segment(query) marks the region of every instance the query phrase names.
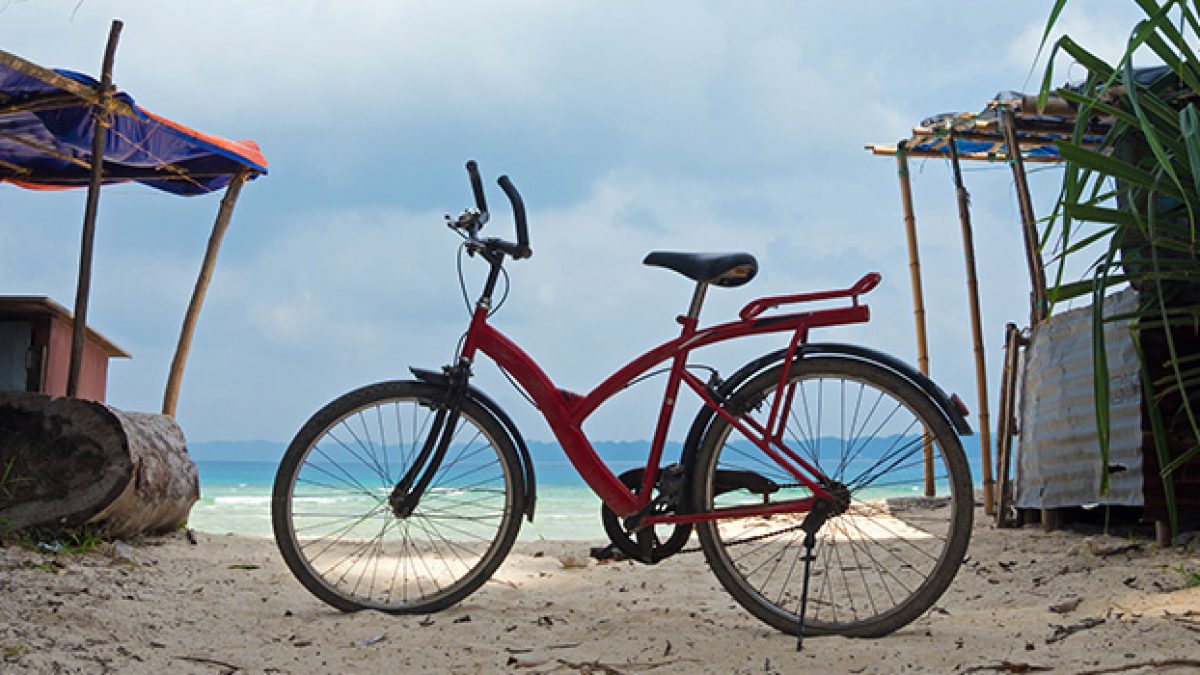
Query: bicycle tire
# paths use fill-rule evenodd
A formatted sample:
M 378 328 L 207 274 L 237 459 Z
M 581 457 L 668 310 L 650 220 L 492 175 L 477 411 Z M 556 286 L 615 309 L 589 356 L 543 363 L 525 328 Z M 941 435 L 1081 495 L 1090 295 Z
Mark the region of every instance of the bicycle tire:
M 525 493 L 520 461 L 502 424 L 473 400 L 464 400 L 452 443 L 436 475 L 410 517 L 398 519 L 388 501 L 392 489 L 417 456 L 445 390 L 438 385 L 411 381 L 389 381 L 362 387 L 335 399 L 312 416 L 292 440 L 278 468 L 272 496 L 272 523 L 276 542 L 288 567 L 307 590 L 343 612 L 373 609 L 389 613 L 432 613 L 456 604 L 486 582 L 505 558 L 517 536 Z
M 849 503 L 818 530 L 804 632 L 808 635 L 837 634 L 854 637 L 877 637 L 891 633 L 919 617 L 946 591 L 963 560 L 972 528 L 974 497 L 968 465 L 957 434 L 932 401 L 904 378 L 880 366 L 851 358 L 819 357 L 796 360 L 788 375 L 788 387 L 795 387 L 783 436 L 789 447 L 845 487 Z M 702 522 L 696 526 L 702 548 L 711 569 L 728 592 L 749 612 L 782 632 L 798 634 L 804 532 L 797 528 L 805 513 Z M 717 470 L 751 470 L 775 481 L 779 489 L 768 498 L 778 501 L 808 497 L 811 493 L 742 436 L 726 419 L 718 417 L 703 439 L 692 474 L 693 507 L 701 512 L 724 506 L 764 503 L 763 494 L 717 486 Z M 767 419 L 783 365 L 762 373 L 741 386 L 725 404 L 735 418 Z M 924 493 L 924 452 L 926 433 L 936 466 L 933 485 L 939 497 L 911 496 L 913 488 Z

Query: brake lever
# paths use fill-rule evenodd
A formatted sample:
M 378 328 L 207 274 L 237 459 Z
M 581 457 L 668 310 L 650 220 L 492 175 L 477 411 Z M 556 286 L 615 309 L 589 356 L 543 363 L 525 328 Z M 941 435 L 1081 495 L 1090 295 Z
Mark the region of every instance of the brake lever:
M 448 214 L 444 214 L 444 218 L 449 228 L 463 232 L 469 236 L 474 237 L 483 226 L 482 219 L 482 213 L 475 209 L 468 208 L 455 219 Z

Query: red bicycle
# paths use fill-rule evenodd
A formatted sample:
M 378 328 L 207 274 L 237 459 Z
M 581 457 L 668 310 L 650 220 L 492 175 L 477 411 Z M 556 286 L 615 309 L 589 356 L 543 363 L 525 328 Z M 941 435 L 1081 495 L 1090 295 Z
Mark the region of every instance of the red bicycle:
M 436 371 L 411 368 L 415 380 L 379 382 L 347 393 L 322 408 L 301 428 L 283 458 L 274 484 L 272 510 L 274 534 L 287 565 L 309 591 L 340 610 L 374 609 L 397 613 L 428 613 L 450 607 L 477 589 L 493 574 L 515 542 L 522 518 L 534 519 L 536 489 L 533 463 L 518 428 L 494 400 L 470 384 L 473 364 L 480 355 L 490 358 L 532 399 L 574 467 L 603 502 L 602 519 L 613 545 L 635 560 L 655 564 L 684 549 L 695 529 L 703 553 L 718 579 L 739 603 L 764 622 L 790 634 L 886 635 L 920 616 L 943 594 L 963 560 L 972 524 L 973 488 L 958 434 L 970 434 L 963 405 L 910 366 L 879 352 L 853 345 L 808 343 L 809 329 L 869 321 L 868 307 L 858 300 L 881 280 L 872 272 L 847 289 L 753 299 L 735 321 L 701 328 L 698 319 L 708 288 L 742 286 L 755 276 L 758 266 L 752 255 L 651 252 L 643 262 L 676 271 L 697 284 L 678 337 L 644 352 L 584 395 L 559 388 L 522 349 L 489 323 L 505 262 L 531 257 L 524 202 L 506 175 L 497 181 L 512 203 L 518 242 L 478 236 L 489 215 L 477 166 L 467 163 L 477 207 L 448 222 L 464 239 L 460 252 L 484 260 L 490 270 L 452 364 Z M 604 464 L 581 429 L 584 421 L 609 398 L 658 367 L 668 376 L 646 466 L 618 476 Z M 689 361 L 695 351 L 716 343 L 771 332 L 786 337 L 785 345 L 726 376 Z M 677 461 L 662 464 L 670 419 L 684 387 L 701 401 Z M 770 310 L 812 301 L 846 299 L 842 306 L 775 314 Z

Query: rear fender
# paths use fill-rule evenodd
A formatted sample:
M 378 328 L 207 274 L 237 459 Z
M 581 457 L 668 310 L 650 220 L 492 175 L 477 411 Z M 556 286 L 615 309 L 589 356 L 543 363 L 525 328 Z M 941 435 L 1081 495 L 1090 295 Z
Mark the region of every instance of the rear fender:
M 813 343 L 801 345 L 797 348 L 795 362 L 807 357 L 835 356 L 861 360 L 886 369 L 904 378 L 928 396 L 945 418 L 960 435 L 971 435 L 973 431 L 963 415 L 945 392 L 928 377 L 910 365 L 891 355 L 862 346 L 838 343 Z M 779 364 L 786 358 L 787 350 L 782 349 L 757 358 L 745 365 L 724 381 L 716 391 L 717 400 L 723 401 L 745 382 L 760 373 Z M 700 445 L 715 415 L 715 411 L 703 405 L 691 425 L 682 450 L 681 461 L 689 475 Z

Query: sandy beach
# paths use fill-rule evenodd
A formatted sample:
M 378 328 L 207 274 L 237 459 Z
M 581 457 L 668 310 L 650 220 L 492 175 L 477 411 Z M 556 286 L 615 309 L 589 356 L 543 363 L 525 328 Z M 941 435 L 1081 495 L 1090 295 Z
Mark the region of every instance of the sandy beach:
M 54 555 L 15 546 L 0 549 L 0 673 L 270 673 L 385 672 L 785 673 L 1004 672 L 1200 672 L 1200 587 L 1188 587 L 1188 572 L 1200 572 L 1200 551 L 1158 550 L 1150 541 L 1035 529 L 1000 531 L 978 511 L 969 557 L 949 591 L 932 611 L 903 630 L 882 639 L 811 638 L 797 654 L 794 639 L 766 627 L 741 609 L 719 586 L 699 553 L 682 554 L 653 567 L 627 562 L 598 563 L 588 557 L 588 548 L 601 542 L 521 542 L 490 583 L 458 606 L 432 616 L 393 616 L 372 612 L 342 614 L 314 599 L 293 579 L 270 540 L 198 533 L 193 544 L 184 533 L 114 546 L 80 556 Z

